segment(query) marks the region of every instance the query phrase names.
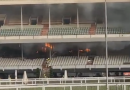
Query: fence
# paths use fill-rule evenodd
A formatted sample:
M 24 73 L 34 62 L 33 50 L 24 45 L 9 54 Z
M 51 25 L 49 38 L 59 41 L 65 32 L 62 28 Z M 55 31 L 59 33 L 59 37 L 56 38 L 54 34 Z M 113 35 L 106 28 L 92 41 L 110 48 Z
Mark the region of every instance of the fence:
M 47 84 L 52 85 L 58 85 L 73 84 L 79 84 L 77 85 L 84 84 L 93 84 L 91 83 L 100 84 L 100 83 L 105 84 L 106 82 L 106 77 L 88 77 L 86 78 L 66 78 L 68 79 L 62 78 L 36 78 L 28 79 L 25 81 L 29 83 L 26 84 L 31 85 L 49 85 Z M 26 85 L 24 84 L 25 80 L 21 79 L 16 79 L 18 80 L 12 79 L 1 79 L 0 82 L 0 86 L 4 86 L 15 85 Z M 115 84 L 126 83 L 130 83 L 130 77 L 108 77 L 108 81 L 110 84 L 114 84 L 117 83 Z
M 106 90 L 106 77 L 86 77 L 84 78 L 65 78 L 67 79 L 63 78 L 37 78 L 27 79 L 28 83 L 26 84 L 23 82 L 26 80 L 20 79 L 16 79 L 18 80 L 12 79 L 1 79 L 0 82 L 0 90 Z M 109 90 L 130 90 L 130 77 L 108 77 L 108 82 Z
M 0 90 L 108 90 L 106 88 L 106 84 L 97 84 L 91 83 L 93 84 L 71 84 L 67 85 L 69 84 L 61 85 L 20 85 L 22 86 L 16 85 L 11 85 L 4 87 L 6 86 L 2 86 L 1 85 Z M 109 88 L 109 90 L 130 90 L 130 84 L 129 83 L 115 84 L 117 83 L 113 84 L 108 84 Z

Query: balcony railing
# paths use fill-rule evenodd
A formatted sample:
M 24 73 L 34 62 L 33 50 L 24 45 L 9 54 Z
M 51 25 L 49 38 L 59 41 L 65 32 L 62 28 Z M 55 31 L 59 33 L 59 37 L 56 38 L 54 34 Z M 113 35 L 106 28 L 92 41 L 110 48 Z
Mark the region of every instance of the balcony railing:
M 0 36 L 0 40 L 11 40 L 24 39 L 22 40 L 27 39 L 67 39 L 80 38 L 105 38 L 105 35 L 99 34 L 101 35 L 53 35 L 39 36 Z M 130 34 L 108 34 L 107 37 L 110 38 L 114 38 L 123 37 L 121 38 L 126 37 L 130 37 Z

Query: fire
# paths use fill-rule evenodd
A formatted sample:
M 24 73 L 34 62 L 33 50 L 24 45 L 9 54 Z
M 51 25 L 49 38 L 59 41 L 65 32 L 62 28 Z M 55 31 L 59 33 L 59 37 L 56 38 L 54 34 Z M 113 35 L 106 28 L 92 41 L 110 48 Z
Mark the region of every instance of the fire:
M 54 47 L 50 44 L 48 43 L 45 43 L 45 47 L 47 47 L 51 49 Z
M 85 49 L 86 52 L 90 52 L 91 50 L 87 48 L 88 49 Z

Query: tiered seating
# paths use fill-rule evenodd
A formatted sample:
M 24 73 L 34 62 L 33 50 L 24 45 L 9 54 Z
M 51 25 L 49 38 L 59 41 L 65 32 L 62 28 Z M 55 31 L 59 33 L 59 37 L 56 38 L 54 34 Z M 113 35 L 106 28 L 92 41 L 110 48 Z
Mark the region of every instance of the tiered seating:
M 108 30 L 108 34 L 125 34 L 126 33 L 122 28 L 118 27 L 108 27 L 107 30 Z M 105 34 L 105 27 L 97 27 L 96 30 L 96 34 Z
M 41 66 L 44 60 L 43 58 L 41 59 L 42 58 L 32 59 L 34 60 L 30 59 L 24 59 L 24 61 L 20 60 L 22 59 L 16 58 L 0 58 L 0 66 Z
M 19 25 L 14 25 L 16 26 L 12 25 L 14 26 L 2 26 L 0 32 L 0 36 L 34 36 L 32 35 L 39 36 L 40 35 L 43 27 L 43 25 L 25 25 L 23 26 L 23 30 L 21 30 L 21 26 Z
M 122 64 L 130 62 L 130 57 L 128 56 L 109 56 L 108 59 L 108 64 L 111 65 L 122 65 Z M 96 56 L 93 63 L 95 65 L 102 65 L 106 64 L 105 56 Z
M 86 25 L 82 26 L 81 25 L 78 29 L 76 26 L 70 25 L 72 26 L 66 25 L 59 25 L 55 26 L 51 26 L 50 31 L 49 29 L 48 35 L 84 35 L 88 34 L 90 26 L 88 25 L 84 26 Z
M 78 60 L 77 57 L 73 56 L 60 56 L 58 57 L 52 58 L 50 61 L 49 66 L 58 66 L 62 65 L 60 66 L 69 65 L 86 65 L 87 63 L 88 57 L 84 56 L 80 56 Z

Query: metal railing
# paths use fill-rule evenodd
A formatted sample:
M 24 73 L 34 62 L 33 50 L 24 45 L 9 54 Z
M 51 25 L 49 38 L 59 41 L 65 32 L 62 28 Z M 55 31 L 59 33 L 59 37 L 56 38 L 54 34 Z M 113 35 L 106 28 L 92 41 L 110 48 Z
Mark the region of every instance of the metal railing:
M 65 78 L 67 79 L 63 78 L 37 78 L 27 79 L 26 81 L 28 82 L 27 85 L 49 85 L 47 84 L 52 85 L 57 85 L 72 84 L 70 85 L 79 84 L 93 84 L 91 83 L 98 84 L 102 84 L 106 83 L 106 77 L 90 77 L 86 78 Z M 16 79 L 18 80 L 12 79 L 1 79 L 0 82 L 0 86 L 4 86 L 15 85 L 24 85 L 25 80 L 21 79 Z M 108 77 L 108 83 L 110 84 L 114 84 L 127 83 L 125 84 L 130 83 L 130 77 Z
M 106 65 L 60 65 L 52 66 L 54 65 L 50 66 L 54 69 L 69 69 L 72 68 L 72 69 L 76 68 L 74 69 L 78 68 L 76 69 L 83 68 L 88 68 L 86 69 L 90 68 L 88 69 L 97 68 L 106 68 Z M 120 68 L 118 69 L 125 68 L 130 68 L 130 65 L 108 65 L 108 68 Z

